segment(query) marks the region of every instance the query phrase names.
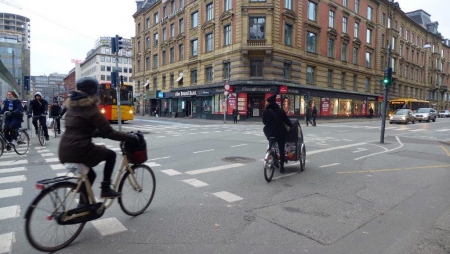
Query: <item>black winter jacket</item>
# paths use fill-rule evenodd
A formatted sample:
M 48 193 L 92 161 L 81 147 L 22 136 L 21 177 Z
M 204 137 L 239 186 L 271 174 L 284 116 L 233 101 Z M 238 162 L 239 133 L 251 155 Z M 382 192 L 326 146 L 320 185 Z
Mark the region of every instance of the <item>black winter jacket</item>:
M 28 114 L 31 115 L 31 112 L 34 116 L 38 116 L 42 114 L 47 114 L 48 108 L 48 103 L 46 100 L 42 99 L 40 100 L 34 99 L 33 101 L 32 99 L 29 105 Z
M 276 103 L 269 103 L 263 113 L 263 122 L 264 126 L 263 130 L 266 138 L 273 137 L 284 140 L 287 130 L 285 126 L 286 125 L 292 128 L 293 125 L 283 109 Z

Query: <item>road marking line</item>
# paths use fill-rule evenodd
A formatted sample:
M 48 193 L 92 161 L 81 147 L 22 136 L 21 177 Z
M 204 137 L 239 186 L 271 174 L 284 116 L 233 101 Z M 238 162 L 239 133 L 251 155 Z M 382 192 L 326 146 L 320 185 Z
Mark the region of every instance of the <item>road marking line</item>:
M 47 149 L 42 149 L 37 151 L 39 153 L 46 153 L 51 151 Z
M 119 147 L 115 147 L 117 148 L 110 148 L 110 150 L 117 151 L 121 151 L 121 148 Z
M 331 164 L 319 166 L 321 168 L 329 167 L 341 164 L 339 163 L 333 163 Z
M 215 149 L 208 149 L 210 150 L 205 150 L 193 152 L 195 155 L 196 153 L 200 153 L 212 151 Z
M 313 151 L 308 152 L 308 155 L 316 154 L 319 153 L 326 152 L 334 150 L 347 148 L 357 146 L 366 145 L 367 143 L 368 142 L 364 142 L 360 143 L 346 145 L 333 147 L 329 148 L 321 149 Z
M 184 173 L 191 175 L 193 175 L 198 174 L 211 172 L 216 171 L 233 168 L 244 166 L 246 164 L 237 163 L 233 163 L 235 164 L 231 164 L 214 167 L 202 169 L 197 170 L 187 171 Z
M 400 145 L 399 147 L 384 151 L 376 153 L 371 154 L 356 158 L 353 160 L 358 160 L 368 157 L 375 155 L 376 155 L 392 151 L 402 148 L 404 146 L 402 142 L 400 140 L 398 136 L 395 136 L 397 140 L 397 141 Z
M 18 176 L 14 176 L 4 177 L 0 178 L 0 184 L 5 183 L 16 183 L 24 181 L 26 181 L 26 177 L 23 175 L 16 175 Z
M 143 164 L 146 165 L 150 167 L 156 167 L 161 166 L 161 165 L 154 162 L 148 162 Z
M 6 161 L 0 162 L 0 166 L 8 166 L 13 165 L 24 164 L 28 164 L 28 160 L 24 159 L 26 160 L 16 160 Z
M 148 159 L 148 161 L 158 160 L 161 159 L 166 159 L 171 157 L 169 156 L 165 156 L 167 157 L 162 157 L 158 158 Z
M 442 145 L 441 144 L 441 148 L 446 152 L 447 156 L 450 156 L 450 152 Z
M 243 200 L 244 199 L 240 197 L 231 193 L 226 191 L 221 191 L 223 192 L 217 192 L 212 194 L 226 201 L 231 203 L 232 202 Z
M 163 138 L 167 136 L 165 136 L 155 136 L 158 138 Z
M 13 218 L 19 217 L 20 215 L 20 206 L 16 205 L 14 206 L 4 207 L 0 208 L 0 220 L 8 219 Z M 0 253 L 2 253 L 1 250 Z
M 184 182 L 193 186 L 197 188 L 200 187 L 208 186 L 210 184 L 208 184 L 196 179 L 184 179 L 186 180 L 181 180 Z
M 26 171 L 26 168 L 24 167 L 15 167 L 17 168 L 12 168 L 2 169 L 1 168 L 0 173 L 9 173 L 13 172 Z
M 59 158 L 49 158 L 44 160 L 47 162 L 60 162 Z
M 22 194 L 23 190 L 23 188 L 21 187 L 17 188 L 13 188 L 0 190 L 0 198 L 3 198 L 17 196 Z
M 69 173 L 59 173 L 55 174 L 57 175 L 57 177 L 65 176 L 72 177 L 76 176 L 71 172 L 67 172 Z
M 352 152 L 354 153 L 363 152 L 361 151 L 365 151 L 368 149 L 364 148 L 357 148 L 358 150 Z
M 52 170 L 56 170 L 65 169 L 67 168 L 62 164 L 54 164 L 56 165 L 51 165 Z
M 246 146 L 248 144 L 242 144 L 238 145 L 230 146 L 231 147 L 235 147 Z
M 116 218 L 112 217 L 110 218 L 109 218 L 97 220 L 92 221 L 92 223 L 102 236 L 110 235 L 129 230 Z
M 47 149 L 44 145 L 44 147 L 40 146 L 39 147 L 35 147 L 36 150 Z
M 412 130 L 408 130 L 411 132 L 425 131 L 427 130 L 424 129 L 416 129 Z
M 44 153 L 40 155 L 44 156 L 42 157 L 47 157 L 54 156 L 54 154 L 52 153 Z
M 166 174 L 170 176 L 172 176 L 182 174 L 182 173 L 172 169 L 168 169 L 166 170 L 161 170 L 161 172 Z
M 275 177 L 272 178 L 272 180 L 276 180 L 287 177 L 297 174 L 298 174 L 298 172 L 294 172 L 294 173 L 285 174 Z
M 2 234 L 0 236 L 0 253 L 10 253 L 13 240 L 14 242 L 15 240 L 14 233 L 12 232 L 4 234 Z
M 387 169 L 369 170 L 351 171 L 341 171 L 336 173 L 342 174 L 346 174 L 363 173 L 370 173 L 389 172 L 405 170 L 425 169 L 437 168 L 444 167 L 450 167 L 450 164 L 442 164 L 444 165 L 425 166 L 413 167 L 397 168 Z
M 340 139 L 343 141 L 349 141 L 350 142 L 354 140 L 346 139 Z

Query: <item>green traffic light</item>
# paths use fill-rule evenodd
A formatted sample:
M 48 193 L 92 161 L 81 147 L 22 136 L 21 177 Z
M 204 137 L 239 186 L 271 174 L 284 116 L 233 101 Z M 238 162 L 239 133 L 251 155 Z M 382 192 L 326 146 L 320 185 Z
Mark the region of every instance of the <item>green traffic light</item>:
M 383 83 L 388 84 L 389 82 L 389 78 L 388 80 L 387 78 L 383 80 Z

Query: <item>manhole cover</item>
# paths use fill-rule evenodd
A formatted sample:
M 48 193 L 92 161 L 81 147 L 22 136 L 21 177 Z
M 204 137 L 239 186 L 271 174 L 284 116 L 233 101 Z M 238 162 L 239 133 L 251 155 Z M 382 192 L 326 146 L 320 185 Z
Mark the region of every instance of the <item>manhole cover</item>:
M 226 157 L 222 159 L 223 161 L 237 163 L 245 163 L 254 162 L 255 160 L 256 159 L 245 157 Z

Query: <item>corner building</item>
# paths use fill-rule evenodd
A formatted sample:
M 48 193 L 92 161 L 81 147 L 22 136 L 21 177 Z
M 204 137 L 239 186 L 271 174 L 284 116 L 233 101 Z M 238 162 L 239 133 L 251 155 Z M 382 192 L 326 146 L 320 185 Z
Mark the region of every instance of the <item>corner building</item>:
M 316 107 L 321 117 L 367 116 L 371 106 L 377 114 L 381 105 L 383 90 L 381 82 L 386 59 L 386 52 L 381 43 L 391 37 L 387 37 L 388 28 L 382 24 L 383 14 L 392 19 L 395 5 L 383 0 L 264 0 L 162 0 L 156 1 L 138 1 L 135 15 L 136 35 L 133 39 L 133 77 L 144 114 L 150 114 L 158 106 L 160 116 L 172 116 L 211 119 L 223 119 L 224 111 L 231 114 L 233 108 L 237 107 L 242 119 L 260 118 L 266 98 L 275 93 L 280 94 L 277 100 L 290 117 L 303 116 L 308 97 Z M 227 97 L 223 86 L 227 84 L 231 86 Z M 397 94 L 401 94 L 401 87 L 413 87 L 397 85 Z M 418 94 L 425 96 L 425 87 Z M 418 80 L 414 85 L 420 86 Z

